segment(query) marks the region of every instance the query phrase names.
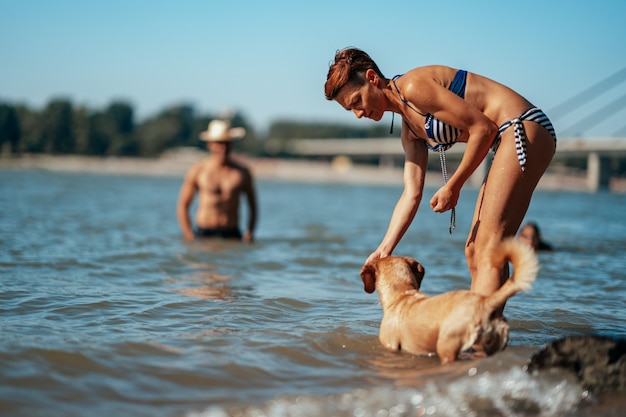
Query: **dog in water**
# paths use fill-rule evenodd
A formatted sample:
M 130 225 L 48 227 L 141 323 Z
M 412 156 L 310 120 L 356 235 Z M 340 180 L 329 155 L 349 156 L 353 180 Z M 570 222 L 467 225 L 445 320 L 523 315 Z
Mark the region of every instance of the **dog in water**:
M 534 252 L 528 245 L 511 238 L 503 241 L 492 253 L 491 262 L 494 267 L 501 268 L 509 261 L 513 264 L 514 274 L 493 294 L 485 296 L 466 290 L 460 290 L 429 297 L 419 291 L 424 274 L 424 267 L 411 257 L 390 256 L 372 261 L 363 266 L 360 273 L 366 293 L 372 293 L 378 290 L 383 312 L 379 335 L 380 342 L 390 350 L 407 352 L 419 355 L 437 354 L 442 364 L 455 361 L 462 352 L 472 358 L 487 356 L 505 348 L 508 340 L 509 325 L 498 313 L 508 299 L 520 291 L 529 290 L 538 273 L 538 261 Z

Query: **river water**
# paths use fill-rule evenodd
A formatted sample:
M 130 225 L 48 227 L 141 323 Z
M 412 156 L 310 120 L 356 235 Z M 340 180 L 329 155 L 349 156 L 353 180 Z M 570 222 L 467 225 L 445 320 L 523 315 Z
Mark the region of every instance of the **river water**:
M 530 356 L 550 341 L 565 335 L 595 334 L 626 337 L 625 308 L 626 194 L 536 192 L 527 218 L 538 222 L 555 251 L 540 254 L 541 272 L 532 290 L 510 299 L 505 313 L 512 327 L 509 348 L 493 357 L 441 367 L 436 359 L 386 352 L 376 338 L 382 312 L 376 295 L 363 292 L 358 269 L 382 236 L 402 187 L 257 181 L 260 213 L 256 244 L 249 245 L 220 241 L 182 242 L 175 217 L 175 204 L 181 179 L 49 172 L 33 170 L 0 170 L 0 415 L 15 416 L 424 416 L 585 416 L 619 416 L 626 405 L 624 394 L 590 395 L 568 374 L 529 375 L 523 369 Z M 432 213 L 425 203 L 395 254 L 411 255 L 423 263 L 427 271 L 422 290 L 430 295 L 470 286 L 463 251 L 477 190 L 463 191 L 457 210 L 457 230 L 448 235 L 448 215 Z M 434 190 L 426 189 L 426 202 Z

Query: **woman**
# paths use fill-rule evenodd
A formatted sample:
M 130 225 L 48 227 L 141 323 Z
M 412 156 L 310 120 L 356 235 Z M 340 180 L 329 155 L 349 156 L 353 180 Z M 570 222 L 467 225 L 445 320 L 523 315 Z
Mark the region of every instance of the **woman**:
M 462 186 L 487 155 L 491 147 L 495 153 L 489 173 L 480 189 L 469 234 L 466 242 L 465 253 L 472 280 L 471 289 L 485 295 L 493 293 L 508 276 L 508 268 L 499 270 L 491 266 L 489 259 L 492 248 L 506 237 L 515 236 L 527 210 L 535 187 L 550 163 L 555 152 L 556 138 L 553 128 L 545 114 L 516 92 L 501 84 L 479 75 L 439 65 L 419 67 L 391 79 L 385 78 L 374 61 L 364 52 L 355 48 L 348 48 L 337 52 L 328 72 L 325 88 L 326 99 L 335 101 L 358 118 L 366 117 L 378 121 L 389 111 L 402 115 L 402 143 L 405 154 L 404 175 L 404 190 L 395 207 L 386 234 L 378 247 L 366 260 L 389 256 L 408 229 L 418 209 L 422 197 L 429 149 L 440 151 L 445 183 L 431 198 L 430 205 L 436 213 L 455 209 Z M 454 174 L 447 178 L 443 151 L 456 142 L 466 142 L 464 154 Z
M 536 251 L 552 251 L 553 249 L 551 245 L 543 240 L 541 232 L 538 225 L 533 222 L 528 222 L 521 228 L 518 235 L 518 239 L 528 245 Z

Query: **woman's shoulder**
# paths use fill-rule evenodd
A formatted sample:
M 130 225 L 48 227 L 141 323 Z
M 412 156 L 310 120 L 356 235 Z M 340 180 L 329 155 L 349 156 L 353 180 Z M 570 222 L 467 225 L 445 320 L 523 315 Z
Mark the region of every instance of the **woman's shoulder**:
M 412 69 L 395 80 L 396 86 L 408 96 L 415 94 L 424 93 L 428 95 L 433 92 L 432 88 L 437 88 L 437 86 L 447 87 L 452 81 L 458 69 L 442 65 L 427 65 Z
M 422 83 L 430 81 L 434 81 L 438 84 L 444 85 L 449 83 L 458 71 L 458 69 L 443 65 L 428 65 L 414 68 L 403 74 L 395 80 L 399 85 L 402 84 L 406 86 L 409 86 L 416 83 Z
M 405 73 L 402 77 L 408 76 L 408 78 L 415 77 L 425 77 L 429 76 L 432 77 L 447 76 L 451 74 L 454 76 L 459 69 L 444 65 L 432 64 L 430 65 L 420 66 L 412 69 Z

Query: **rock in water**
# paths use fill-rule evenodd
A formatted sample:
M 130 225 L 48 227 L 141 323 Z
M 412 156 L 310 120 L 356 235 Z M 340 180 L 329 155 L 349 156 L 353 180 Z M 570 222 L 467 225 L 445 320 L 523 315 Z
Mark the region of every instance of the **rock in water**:
M 626 391 L 626 340 L 596 335 L 588 336 L 570 336 L 553 341 L 531 357 L 526 367 L 528 372 L 547 371 L 554 369 L 564 369 L 573 372 L 587 389 L 596 392 L 608 390 L 615 390 Z

